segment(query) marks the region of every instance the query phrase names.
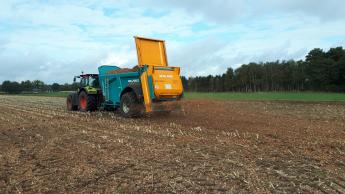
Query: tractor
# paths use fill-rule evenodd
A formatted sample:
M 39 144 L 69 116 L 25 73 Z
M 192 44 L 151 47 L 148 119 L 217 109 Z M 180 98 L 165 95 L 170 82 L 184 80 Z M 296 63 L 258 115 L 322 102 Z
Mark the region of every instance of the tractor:
M 83 74 L 79 76 L 75 76 L 73 81 L 76 82 L 77 79 L 79 79 L 79 85 L 77 91 L 69 94 L 67 98 L 67 109 L 70 111 L 74 111 L 78 110 L 84 112 L 97 110 L 100 105 L 102 101 L 102 93 L 100 89 L 99 82 L 99 78 L 98 74 Z

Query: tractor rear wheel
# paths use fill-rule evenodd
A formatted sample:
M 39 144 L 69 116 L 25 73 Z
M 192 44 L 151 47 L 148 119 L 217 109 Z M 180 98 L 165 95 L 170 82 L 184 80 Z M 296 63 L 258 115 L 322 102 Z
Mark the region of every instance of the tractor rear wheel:
M 138 100 L 136 96 L 133 92 L 128 92 L 124 94 L 123 94 L 121 98 L 120 105 L 120 112 L 123 117 L 133 117 L 140 116 L 141 110 L 141 105 Z
M 85 91 L 81 91 L 79 95 L 79 111 L 85 112 L 89 111 L 93 111 L 96 110 L 96 99 L 95 95 L 88 95 Z
M 71 94 L 69 95 L 68 96 L 66 102 L 67 110 L 70 111 L 76 111 L 78 108 L 78 106 L 74 105 L 73 102 L 73 95 Z

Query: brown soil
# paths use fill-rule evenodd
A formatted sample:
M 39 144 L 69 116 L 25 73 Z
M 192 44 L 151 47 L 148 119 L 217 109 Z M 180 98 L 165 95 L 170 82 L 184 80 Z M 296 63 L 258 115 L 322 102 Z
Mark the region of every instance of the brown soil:
M 127 68 L 123 68 L 115 70 L 108 71 L 107 74 L 115 74 L 124 73 L 133 72 L 137 72 L 139 67 L 137 66 L 135 66 L 131 69 Z
M 74 193 L 78 192 L 123 193 L 274 193 L 345 193 L 345 104 L 311 103 L 208 101 L 183 101 L 182 111 L 164 115 L 156 114 L 134 119 L 121 118 L 118 113 L 108 112 L 97 112 L 91 113 L 69 112 L 65 111 L 65 99 L 59 98 L 8 96 L 0 95 L 0 193 Z

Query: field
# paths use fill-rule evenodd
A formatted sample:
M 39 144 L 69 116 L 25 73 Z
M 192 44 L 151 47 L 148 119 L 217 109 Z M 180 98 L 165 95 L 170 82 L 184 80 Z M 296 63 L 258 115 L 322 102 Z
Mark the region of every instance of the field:
M 189 99 L 205 99 L 228 100 L 253 100 L 286 101 L 310 101 L 314 102 L 325 101 L 340 101 L 345 102 L 345 93 L 336 93 L 314 92 L 263 92 L 243 93 L 235 92 L 231 93 L 230 92 L 226 93 L 186 93 L 186 97 Z
M 252 100 L 257 101 L 294 101 L 309 102 L 307 101 L 316 102 L 345 102 L 345 93 L 337 93 L 315 92 L 265 92 L 243 93 L 237 92 L 215 93 L 205 93 L 185 92 L 185 99 L 200 99 L 223 100 L 232 100 L 241 101 L 245 100 L 250 101 Z M 65 97 L 71 92 L 61 92 L 39 93 L 35 93 L 19 94 L 26 96 L 35 96 L 58 97 Z
M 36 96 L 51 97 L 67 97 L 70 92 L 66 91 L 62 91 L 64 92 L 48 92 L 32 93 L 26 93 L 16 94 L 14 95 L 27 96 Z M 1 92 L 0 94 L 1 96 Z
M 183 100 L 182 110 L 168 115 L 148 115 L 142 118 L 132 119 L 121 118 L 117 112 L 97 112 L 91 113 L 69 112 L 65 111 L 65 99 L 56 97 L 18 96 L 0 95 L 0 193 L 77 193 L 81 192 L 86 193 L 96 192 L 105 193 L 319 193 L 345 193 L 345 103 L 336 102 L 241 101 L 205 100 Z

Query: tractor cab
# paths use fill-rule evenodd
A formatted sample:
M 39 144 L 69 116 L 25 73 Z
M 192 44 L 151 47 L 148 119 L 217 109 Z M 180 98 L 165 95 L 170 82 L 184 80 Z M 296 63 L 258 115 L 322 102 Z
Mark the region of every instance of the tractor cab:
M 85 91 L 88 94 L 98 94 L 100 90 L 99 81 L 99 79 L 98 74 L 82 74 L 82 75 L 74 77 L 74 82 L 77 82 L 77 79 L 80 79 L 79 83 L 78 92 L 79 94 L 81 91 Z
M 100 88 L 99 87 L 99 83 L 98 74 L 83 74 L 79 76 L 75 76 L 74 78 L 74 82 L 78 81 L 76 80 L 79 79 L 80 79 L 80 86 L 81 88 L 86 87 Z

